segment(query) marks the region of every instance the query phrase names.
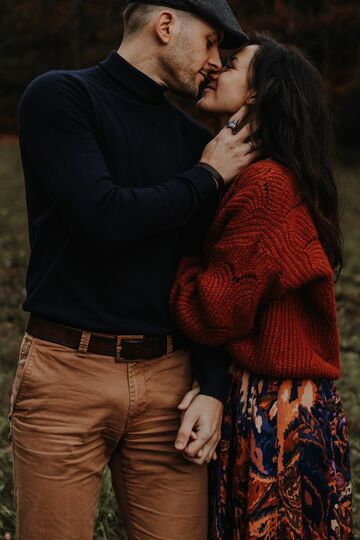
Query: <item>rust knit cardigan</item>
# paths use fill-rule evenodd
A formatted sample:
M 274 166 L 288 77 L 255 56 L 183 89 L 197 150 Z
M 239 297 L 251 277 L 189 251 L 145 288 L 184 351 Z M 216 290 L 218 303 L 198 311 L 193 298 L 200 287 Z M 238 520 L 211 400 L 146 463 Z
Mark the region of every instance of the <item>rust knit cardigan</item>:
M 328 378 L 335 379 L 339 377 L 339 344 L 333 283 L 333 272 L 307 208 L 296 189 L 294 180 L 288 170 L 272 160 L 266 159 L 250 165 L 235 181 L 223 198 L 207 237 L 202 260 L 196 257 L 184 257 L 181 261 L 170 299 L 171 311 L 181 329 L 193 340 L 203 344 L 215 346 L 226 345 L 228 352 L 238 365 L 252 373 L 279 378 Z

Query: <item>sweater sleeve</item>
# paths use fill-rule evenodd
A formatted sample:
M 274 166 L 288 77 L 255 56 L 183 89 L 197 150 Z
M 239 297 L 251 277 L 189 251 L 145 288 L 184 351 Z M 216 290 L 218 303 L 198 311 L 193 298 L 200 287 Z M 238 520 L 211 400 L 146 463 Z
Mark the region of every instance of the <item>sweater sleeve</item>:
M 266 200 L 259 191 L 259 186 L 250 186 L 241 190 L 231 201 L 223 213 L 221 220 L 222 225 L 209 253 L 206 262 L 197 257 L 184 257 L 181 262 L 171 294 L 171 309 L 180 327 L 190 338 L 200 343 L 218 347 L 250 333 L 253 328 L 258 307 L 266 298 L 269 292 L 279 285 L 275 261 L 277 256 L 271 257 L 263 245 L 264 236 L 275 234 L 277 223 L 271 219 L 271 211 Z
M 230 357 L 224 347 L 211 347 L 193 343 L 191 350 L 191 356 L 194 374 L 200 386 L 200 393 L 217 399 L 224 403 L 227 397 L 231 384 L 232 378 L 229 372 L 230 362 Z
M 191 357 L 194 375 L 198 382 L 200 387 L 200 393 L 217 399 L 223 403 L 227 396 L 231 381 L 228 371 L 230 359 L 225 349 L 202 345 L 193 342 L 191 346 Z M 219 202 L 217 194 L 216 198 L 209 199 L 197 213 L 184 230 L 180 247 L 182 255 L 193 255 L 197 256 L 201 253 L 206 233 L 210 226 L 215 214 Z
M 111 175 L 95 134 L 94 106 L 85 86 L 74 77 L 57 72 L 50 72 L 32 82 L 26 90 L 19 107 L 19 119 L 20 141 L 22 156 L 36 172 L 50 199 L 58 210 L 64 222 L 81 243 L 103 254 L 110 254 L 124 246 L 156 234 L 183 227 L 208 197 L 216 194 L 216 185 L 209 172 L 197 165 L 162 183 L 142 188 L 126 188 L 126 178 L 116 179 Z

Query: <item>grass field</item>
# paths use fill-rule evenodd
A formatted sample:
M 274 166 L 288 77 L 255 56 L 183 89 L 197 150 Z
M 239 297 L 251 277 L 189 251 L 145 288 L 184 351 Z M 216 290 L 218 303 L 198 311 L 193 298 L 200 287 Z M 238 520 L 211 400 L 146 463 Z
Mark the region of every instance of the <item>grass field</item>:
M 7 416 L 12 382 L 17 361 L 18 350 L 27 316 L 21 311 L 21 304 L 24 297 L 24 282 L 28 249 L 26 218 L 22 175 L 17 146 L 10 144 L 0 144 L 0 390 L 0 540 L 11 540 L 14 530 L 14 512 L 12 488 L 12 477 L 10 451 L 8 443 L 8 425 Z M 340 176 L 340 191 L 344 209 L 342 221 L 345 240 L 345 264 L 342 275 L 336 286 L 339 318 L 342 336 L 342 362 L 343 376 L 338 384 L 348 418 L 351 440 L 352 467 L 354 498 L 354 519 L 355 525 L 354 538 L 360 540 L 360 399 L 359 395 L 360 365 L 360 226 L 359 212 L 360 202 L 360 168 L 350 170 L 342 169 Z M 95 540 L 117 540 L 124 538 L 111 489 L 108 470 L 104 476 L 96 523 Z

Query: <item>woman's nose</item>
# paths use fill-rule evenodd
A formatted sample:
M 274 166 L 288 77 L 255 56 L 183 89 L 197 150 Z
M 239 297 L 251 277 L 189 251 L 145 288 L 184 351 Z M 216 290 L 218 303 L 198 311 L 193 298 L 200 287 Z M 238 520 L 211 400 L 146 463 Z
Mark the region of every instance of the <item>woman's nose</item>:
M 214 71 L 210 71 L 208 75 L 209 79 L 212 81 L 217 81 L 218 78 L 222 70 L 223 69 L 221 69 Z

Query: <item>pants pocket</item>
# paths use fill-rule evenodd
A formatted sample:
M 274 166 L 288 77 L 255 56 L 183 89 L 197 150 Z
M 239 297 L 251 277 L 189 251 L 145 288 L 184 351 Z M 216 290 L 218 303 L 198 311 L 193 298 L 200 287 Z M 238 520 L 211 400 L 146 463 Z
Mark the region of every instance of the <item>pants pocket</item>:
M 20 348 L 17 367 L 11 393 L 10 404 L 10 411 L 8 416 L 10 424 L 9 440 L 11 443 L 12 437 L 12 420 L 14 411 L 19 398 L 23 392 L 26 385 L 27 374 L 29 370 L 29 366 L 31 358 L 31 353 L 35 338 L 29 334 L 25 333 L 21 343 Z

